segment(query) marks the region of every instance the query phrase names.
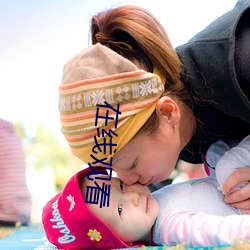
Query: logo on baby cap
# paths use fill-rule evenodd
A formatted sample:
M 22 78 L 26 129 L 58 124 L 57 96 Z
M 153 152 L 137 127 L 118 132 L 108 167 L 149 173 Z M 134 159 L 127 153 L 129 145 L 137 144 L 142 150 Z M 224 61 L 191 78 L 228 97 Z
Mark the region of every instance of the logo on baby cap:
M 52 222 L 55 222 L 56 224 L 52 226 L 54 229 L 58 229 L 62 236 L 58 238 L 58 243 L 63 244 L 67 244 L 72 242 L 76 240 L 75 236 L 71 234 L 69 229 L 62 218 L 60 212 L 58 208 L 58 200 L 52 204 L 53 212 L 52 210 L 52 214 L 53 218 L 49 220 Z M 73 209 L 72 207 L 71 211 Z M 73 206 L 74 208 L 74 205 Z
M 75 204 L 74 198 L 71 194 L 67 196 L 67 200 L 68 200 L 70 204 L 69 211 L 72 211 L 76 203 Z

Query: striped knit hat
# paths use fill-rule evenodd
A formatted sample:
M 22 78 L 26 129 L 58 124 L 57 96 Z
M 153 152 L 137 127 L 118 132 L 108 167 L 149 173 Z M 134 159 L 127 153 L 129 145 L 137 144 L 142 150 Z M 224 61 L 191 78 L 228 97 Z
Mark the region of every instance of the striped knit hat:
M 164 86 L 165 80 L 157 74 L 150 73 L 139 69 L 131 62 L 110 49 L 98 43 L 83 50 L 68 62 L 64 67 L 64 71 L 62 83 L 59 87 L 60 98 L 59 99 L 59 107 L 61 118 L 62 132 L 67 140 L 72 150 L 73 154 L 85 162 L 95 165 L 93 156 L 97 159 L 110 158 L 116 152 L 126 145 L 145 123 L 153 112 L 157 101 L 164 91 Z M 106 151 L 104 144 L 110 142 L 111 136 L 113 147 Z M 104 129 L 109 135 L 101 133 Z M 104 107 L 96 107 L 101 104 Z M 110 118 L 105 119 L 99 116 Z M 98 108 L 98 118 L 96 118 L 97 113 Z M 120 113 L 115 112 L 119 109 Z M 115 133 L 108 132 L 111 130 Z

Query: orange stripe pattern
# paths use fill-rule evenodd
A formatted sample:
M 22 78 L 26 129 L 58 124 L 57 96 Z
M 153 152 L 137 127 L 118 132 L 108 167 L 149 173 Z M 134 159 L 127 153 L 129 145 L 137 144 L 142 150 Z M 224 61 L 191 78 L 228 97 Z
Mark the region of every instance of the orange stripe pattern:
M 115 108 L 119 102 L 121 115 L 119 115 L 118 127 L 125 123 L 128 118 L 150 106 L 157 101 L 164 91 L 164 87 L 159 76 L 155 74 L 147 72 L 143 70 L 136 70 L 131 72 L 119 73 L 114 75 L 108 76 L 66 84 L 59 85 L 59 108 L 61 116 L 62 132 L 68 141 L 70 146 L 78 148 L 88 146 L 94 142 L 94 136 L 97 135 L 97 127 L 104 127 L 105 125 L 103 119 L 98 119 L 98 123 L 95 127 L 97 104 L 104 104 L 105 101 Z M 105 128 L 106 132 L 110 129 L 115 130 L 115 120 L 111 120 Z M 99 115 L 105 116 L 107 109 L 99 108 Z M 109 110 L 109 117 L 116 117 L 116 112 Z

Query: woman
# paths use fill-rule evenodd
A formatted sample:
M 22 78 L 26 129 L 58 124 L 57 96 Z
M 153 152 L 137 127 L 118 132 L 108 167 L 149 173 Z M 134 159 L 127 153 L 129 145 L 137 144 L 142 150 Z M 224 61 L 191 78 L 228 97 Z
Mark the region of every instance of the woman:
M 60 88 L 60 106 L 62 125 L 62 130 L 71 147 L 74 154 L 87 163 L 105 165 L 100 159 L 104 157 L 103 152 L 92 151 L 97 132 L 87 130 L 93 128 L 97 129 L 94 118 L 89 119 L 91 102 L 100 103 L 112 101 L 112 98 L 103 99 L 104 93 L 94 91 L 86 93 L 81 96 L 78 87 L 87 91 L 98 81 L 99 90 L 104 90 L 108 93 L 113 93 L 111 89 L 106 90 L 108 84 L 107 76 L 114 75 L 115 84 L 121 84 L 119 91 L 127 90 L 124 84 L 123 72 L 136 72 L 136 78 L 130 78 L 134 85 L 139 80 L 138 74 L 142 74 L 147 81 L 141 82 L 138 91 L 141 97 L 137 99 L 129 98 L 121 101 L 122 121 L 118 127 L 112 127 L 119 139 L 115 153 L 111 152 L 107 154 L 107 158 L 112 156 L 111 166 L 118 174 L 124 183 L 129 184 L 137 182 L 147 185 L 161 181 L 169 177 L 179 157 L 187 161 L 195 163 L 202 163 L 204 155 L 210 145 L 220 139 L 234 139 L 241 140 L 250 133 L 249 73 L 250 57 L 249 41 L 250 35 L 250 0 L 238 2 L 234 9 L 217 20 L 197 35 L 186 44 L 174 50 L 163 27 L 150 13 L 143 9 L 133 6 L 123 6 L 100 13 L 92 18 L 91 28 L 92 42 L 96 45 L 87 50 L 82 52 L 67 63 L 64 69 L 63 83 Z M 225 197 L 225 201 L 241 209 L 250 209 L 250 202 L 249 198 L 250 184 L 244 188 Z M 224 184 L 228 194 L 239 182 L 250 180 L 250 166 L 233 173 Z M 164 93 L 160 91 L 160 84 L 156 89 L 152 89 L 154 85 L 150 79 L 156 75 L 159 76 L 164 85 Z M 94 125 L 84 129 L 81 125 L 82 117 L 88 118 L 88 123 Z M 67 99 L 70 92 L 72 109 L 68 113 Z M 134 88 L 131 93 L 135 96 Z M 149 76 L 145 72 L 154 74 Z

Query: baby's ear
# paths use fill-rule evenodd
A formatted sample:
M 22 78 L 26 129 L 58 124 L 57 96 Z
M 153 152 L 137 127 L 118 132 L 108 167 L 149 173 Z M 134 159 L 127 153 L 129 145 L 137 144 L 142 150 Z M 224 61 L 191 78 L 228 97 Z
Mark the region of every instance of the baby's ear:
M 171 98 L 168 96 L 162 96 L 158 101 L 156 105 L 156 112 L 159 117 L 162 118 L 174 126 L 180 121 L 180 112 L 178 104 Z

